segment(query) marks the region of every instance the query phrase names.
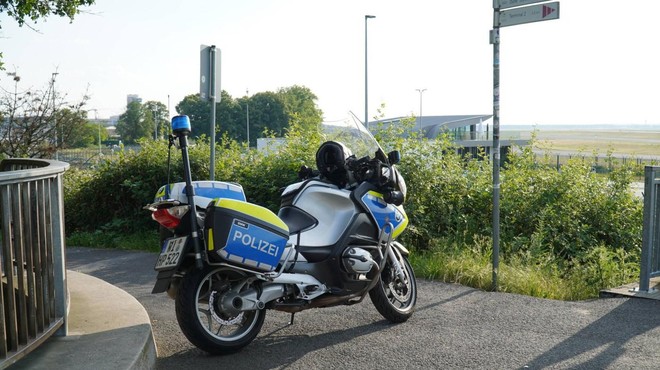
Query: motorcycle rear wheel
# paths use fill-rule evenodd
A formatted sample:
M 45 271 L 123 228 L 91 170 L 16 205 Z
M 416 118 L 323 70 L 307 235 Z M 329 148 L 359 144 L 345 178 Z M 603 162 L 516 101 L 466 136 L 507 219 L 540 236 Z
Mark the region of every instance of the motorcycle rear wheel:
M 212 267 L 208 266 L 201 270 L 193 270 L 184 276 L 175 301 L 176 315 L 180 328 L 189 341 L 198 348 L 211 354 L 218 355 L 235 353 L 250 343 L 256 338 L 263 324 L 265 317 L 265 310 L 245 311 L 238 314 L 230 314 L 220 311 L 218 304 L 220 298 L 230 287 L 230 282 L 241 278 L 245 275 L 238 271 L 225 267 Z M 242 289 L 248 289 L 247 285 Z
M 388 260 L 382 272 L 378 283 L 369 292 L 370 298 L 375 307 L 384 318 L 393 323 L 401 323 L 407 321 L 413 314 L 416 302 L 417 294 L 417 287 L 414 272 L 407 258 L 403 256 L 399 256 L 399 262 L 403 270 L 405 278 L 402 282 L 397 275 L 395 269 Z

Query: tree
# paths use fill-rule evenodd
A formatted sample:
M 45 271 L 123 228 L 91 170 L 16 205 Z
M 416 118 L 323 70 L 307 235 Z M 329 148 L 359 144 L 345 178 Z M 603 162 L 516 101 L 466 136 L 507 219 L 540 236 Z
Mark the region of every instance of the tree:
M 6 13 L 9 17 L 14 19 L 22 27 L 28 19 L 35 22 L 42 18 L 46 18 L 51 15 L 55 15 L 63 17 L 68 17 L 72 22 L 75 15 L 79 13 L 81 7 L 94 4 L 96 0 L 43 0 L 37 1 L 15 0 L 0 0 L 0 13 Z M 2 60 L 2 53 L 0 53 L 0 70 L 3 69 Z
M 196 138 L 203 134 L 209 135 L 210 131 L 209 129 L 210 113 L 210 103 L 207 101 L 202 101 L 198 94 L 192 94 L 186 96 L 175 108 L 179 115 L 186 115 L 189 117 L 191 124 L 191 136 Z
M 144 112 L 145 119 L 149 125 L 150 124 L 152 128 L 152 132 L 151 137 L 164 138 L 169 131 L 169 122 L 167 119 L 167 109 L 166 105 L 160 102 L 154 101 L 148 101 L 143 104 L 142 108 Z
M 72 135 L 80 130 L 86 123 L 86 113 L 82 108 L 86 104 L 88 97 L 84 96 L 80 102 L 70 105 L 66 105 L 63 100 L 64 96 L 55 93 L 53 87 L 55 80 L 51 80 L 46 90 L 34 90 L 18 91 L 18 84 L 21 79 L 15 78 L 15 92 L 5 92 L 0 98 L 0 152 L 9 157 L 25 157 L 50 158 L 57 149 L 65 147 Z
M 318 98 L 309 88 L 297 85 L 285 88 L 280 88 L 277 93 L 284 105 L 286 114 L 289 116 L 289 120 L 295 115 L 298 117 L 300 125 L 305 128 L 311 128 L 318 127 L 322 122 L 322 118 L 323 112 L 317 107 L 315 102 Z
M 241 98 L 235 99 L 225 91 L 221 91 L 221 100 L 216 107 L 216 138 L 220 138 L 225 132 L 230 138 L 243 142 L 247 140 L 248 107 L 249 105 L 250 146 L 256 145 L 257 138 L 262 136 L 265 130 L 274 135 L 282 136 L 294 117 L 305 128 L 318 126 L 322 120 L 322 111 L 316 107 L 315 101 L 317 98 L 307 87 L 295 85 L 290 87 L 280 89 L 277 93 L 269 92 L 260 92 L 250 97 L 246 96 Z M 176 107 L 177 113 L 188 115 L 191 121 L 193 138 L 202 135 L 210 136 L 210 102 L 202 101 L 197 94 L 192 94 L 185 97 Z
M 246 123 L 246 111 L 247 107 L 245 101 L 242 99 L 234 99 L 227 93 L 223 91 L 222 99 L 218 105 L 217 120 L 216 126 L 221 136 L 226 132 L 229 137 L 238 141 L 245 141 L 247 136 Z
M 88 121 L 77 130 L 71 134 L 66 143 L 66 148 L 85 148 L 99 145 L 99 136 L 101 141 L 107 140 L 108 136 L 107 130 L 99 123 L 95 123 Z
M 134 143 L 139 139 L 147 137 L 153 137 L 153 120 L 149 120 L 141 103 L 134 101 L 127 104 L 127 110 L 119 118 L 117 125 L 117 132 L 121 137 L 124 142 L 130 144 Z
M 58 110 L 55 114 L 55 121 L 58 122 L 58 133 L 61 138 L 61 145 L 58 147 L 63 149 L 70 148 L 84 147 L 94 143 L 97 135 L 96 126 L 89 123 L 86 111 L 75 111 L 68 108 Z
M 283 136 L 284 130 L 288 127 L 289 117 L 286 113 L 284 104 L 278 95 L 272 92 L 263 92 L 253 95 L 250 99 L 250 141 L 252 146 L 256 146 L 257 138 L 263 135 L 266 130 L 276 136 Z
M 96 0 L 44 0 L 38 1 L 12 0 L 0 0 L 0 13 L 5 13 L 15 20 L 20 26 L 24 25 L 27 19 L 36 22 L 41 18 L 45 18 L 51 15 L 55 15 L 63 17 L 67 17 L 73 20 L 74 16 L 80 12 L 80 7 L 94 4 Z

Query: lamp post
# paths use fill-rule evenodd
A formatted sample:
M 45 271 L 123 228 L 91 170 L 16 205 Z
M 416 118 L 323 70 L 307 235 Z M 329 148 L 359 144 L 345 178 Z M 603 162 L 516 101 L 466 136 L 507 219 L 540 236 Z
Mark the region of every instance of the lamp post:
M 98 126 L 98 139 L 99 155 L 99 159 L 102 154 L 101 145 L 101 125 L 99 121 L 98 120 L 98 114 L 97 109 L 91 109 L 88 111 L 94 111 L 95 113 L 95 122 Z
M 53 72 L 52 75 L 52 86 L 53 100 L 52 98 L 53 104 L 53 111 L 54 124 L 55 134 L 55 148 L 56 160 L 59 160 L 58 139 L 57 126 L 57 121 L 55 115 L 56 110 L 55 107 L 56 103 L 55 84 L 55 79 L 58 74 L 58 72 Z
M 15 82 L 14 97 L 14 99 L 16 99 L 17 93 L 17 85 L 21 78 L 17 74 L 17 72 L 7 72 L 6 75 L 12 77 L 14 82 Z
M 422 98 L 423 92 L 427 90 L 426 88 L 422 89 L 416 89 L 417 92 L 418 90 L 420 97 L 420 101 L 419 120 L 419 132 L 420 136 L 419 137 L 421 141 L 423 135 L 422 124 Z
M 15 84 L 13 99 L 13 108 L 11 109 L 16 109 L 18 99 L 17 92 L 17 85 L 21 78 L 17 74 L 17 72 L 6 72 L 7 76 L 9 76 L 13 77 L 13 80 Z M 7 131 L 7 138 L 12 141 L 11 132 L 12 132 L 11 125 L 11 119 L 9 122 L 9 127 Z
M 250 145 L 250 139 L 249 120 L 249 91 L 250 90 L 246 89 L 246 121 L 247 141 L 247 146 L 249 149 Z
M 157 114 L 157 110 L 155 107 L 152 109 L 152 113 L 154 122 L 154 141 L 158 140 L 158 121 Z
M 373 15 L 365 15 L 365 120 L 364 122 L 366 126 L 367 130 L 369 130 L 368 109 L 368 69 L 367 58 L 368 54 L 367 41 L 368 40 L 367 35 L 367 29 L 368 19 L 376 17 Z

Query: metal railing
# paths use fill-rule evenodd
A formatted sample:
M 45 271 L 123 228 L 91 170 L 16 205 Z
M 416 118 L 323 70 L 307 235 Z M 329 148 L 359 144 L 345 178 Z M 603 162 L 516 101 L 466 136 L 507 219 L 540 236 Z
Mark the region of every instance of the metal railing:
M 0 270 L 2 277 L 0 290 L 0 334 L 0 365 L 2 369 L 14 363 L 37 347 L 54 334 L 67 335 L 67 314 L 68 300 L 64 255 L 64 224 L 62 175 L 70 166 L 66 163 L 57 161 L 33 159 L 7 159 L 0 162 Z
M 639 290 L 643 292 L 649 292 L 650 278 L 660 276 L 660 181 L 660 167 L 654 166 L 645 166 L 645 173 L 644 199 L 643 222 L 642 251 L 640 265 L 640 279 Z

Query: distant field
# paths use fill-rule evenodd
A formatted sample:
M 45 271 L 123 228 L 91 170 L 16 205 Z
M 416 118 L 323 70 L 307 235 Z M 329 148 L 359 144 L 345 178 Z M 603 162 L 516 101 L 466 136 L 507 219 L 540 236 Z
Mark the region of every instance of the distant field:
M 588 129 L 590 130 L 537 130 L 537 137 L 540 149 L 549 150 L 553 152 L 582 152 L 586 154 L 596 153 L 605 154 L 609 151 L 616 155 L 629 156 L 660 157 L 660 131 L 640 131 L 606 130 Z M 524 139 L 532 136 L 530 131 L 519 131 L 520 137 Z

